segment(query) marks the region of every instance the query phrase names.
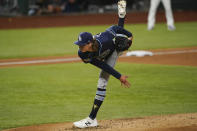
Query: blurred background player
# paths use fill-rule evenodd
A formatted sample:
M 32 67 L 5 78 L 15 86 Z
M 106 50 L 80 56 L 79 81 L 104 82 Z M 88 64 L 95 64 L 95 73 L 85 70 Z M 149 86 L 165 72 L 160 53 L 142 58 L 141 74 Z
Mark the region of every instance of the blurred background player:
M 120 36 L 120 35 L 124 35 L 127 37 L 123 37 L 127 40 L 125 41 L 130 41 L 130 46 L 132 42 L 132 34 L 128 31 L 123 28 L 124 24 L 124 21 L 126 13 L 126 1 L 124 0 L 120 0 L 118 3 L 118 11 L 119 19 L 118 26 L 116 25 L 112 26 L 106 30 L 106 31 L 94 36 L 92 36 L 92 34 L 88 32 L 83 32 L 79 34 L 78 40 L 74 43 L 79 46 L 79 49 L 78 54 L 84 63 L 89 63 L 93 65 L 102 69 L 100 73 L 99 79 L 98 81 L 97 90 L 92 109 L 89 116 L 86 118 L 80 121 L 74 122 L 74 126 L 79 128 L 94 127 L 98 126 L 98 124 L 96 118 L 97 113 L 103 102 L 106 94 L 106 88 L 110 75 L 111 75 L 120 80 L 121 84 L 127 87 L 130 87 L 130 84 L 127 79 L 128 77 L 124 75 L 122 75 L 117 71 L 114 68 L 117 59 L 121 52 L 119 52 L 115 45 L 114 38 L 116 38 Z
M 167 22 L 167 26 L 168 30 L 174 30 L 176 29 L 174 25 L 174 21 L 171 7 L 171 0 L 151 0 L 150 3 L 150 7 L 148 15 L 148 25 L 147 29 L 150 30 L 152 30 L 154 28 L 155 24 L 155 18 L 156 12 L 160 2 L 162 2 L 165 10 L 165 13 Z

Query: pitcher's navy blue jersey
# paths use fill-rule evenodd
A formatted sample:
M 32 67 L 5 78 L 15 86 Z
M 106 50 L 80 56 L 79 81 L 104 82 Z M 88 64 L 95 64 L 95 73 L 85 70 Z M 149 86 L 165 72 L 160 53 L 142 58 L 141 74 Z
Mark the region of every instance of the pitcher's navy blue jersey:
M 114 25 L 107 29 L 106 31 L 94 36 L 94 37 L 99 44 L 99 47 L 97 52 L 81 52 L 79 49 L 78 53 L 79 57 L 86 63 L 90 63 L 100 68 L 108 73 L 112 75 L 118 79 L 121 77 L 121 74 L 115 70 L 110 66 L 106 63 L 105 62 L 110 55 L 115 51 L 115 47 L 114 38 L 115 38 L 117 34 L 122 34 L 128 36 L 126 37 L 131 37 L 132 35 L 131 33 L 120 26 L 118 26 Z

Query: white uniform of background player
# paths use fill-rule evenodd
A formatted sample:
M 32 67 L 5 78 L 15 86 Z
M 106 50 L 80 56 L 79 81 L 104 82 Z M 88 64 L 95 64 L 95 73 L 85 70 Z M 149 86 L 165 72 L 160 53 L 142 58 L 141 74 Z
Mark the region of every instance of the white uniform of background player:
M 154 28 L 155 22 L 155 18 L 156 12 L 160 2 L 162 2 L 165 10 L 166 20 L 167 18 L 167 24 L 168 30 L 175 30 L 174 22 L 171 6 L 171 0 L 151 0 L 150 3 L 150 7 L 148 15 L 148 30 L 152 30 Z

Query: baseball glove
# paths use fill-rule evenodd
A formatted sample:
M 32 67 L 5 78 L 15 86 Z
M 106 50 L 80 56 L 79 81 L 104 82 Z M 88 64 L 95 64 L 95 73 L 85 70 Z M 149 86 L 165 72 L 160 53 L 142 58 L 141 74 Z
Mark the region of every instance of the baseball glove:
M 117 36 L 115 39 L 115 47 L 118 52 L 124 51 L 129 49 L 129 48 L 132 44 L 132 40 L 130 40 L 126 37 L 122 36 Z

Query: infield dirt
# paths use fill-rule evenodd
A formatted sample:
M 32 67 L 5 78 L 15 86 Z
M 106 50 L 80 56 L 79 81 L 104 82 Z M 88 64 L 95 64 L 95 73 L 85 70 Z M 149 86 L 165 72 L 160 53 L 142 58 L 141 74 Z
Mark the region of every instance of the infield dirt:
M 155 116 L 140 118 L 134 118 L 120 119 L 106 120 L 102 120 L 98 121 L 100 125 L 98 127 L 94 128 L 81 129 L 75 128 L 71 122 L 60 123 L 54 124 L 48 124 L 32 126 L 23 127 L 6 130 L 3 131 L 103 131 L 107 130 L 112 131 L 197 131 L 197 113 L 191 113 L 189 114 L 183 114 L 167 115 Z
M 189 47 L 185 48 L 178 48 L 168 49 L 164 49 L 148 50 L 156 54 L 161 53 L 160 55 L 147 56 L 143 57 L 134 57 L 136 56 L 125 57 L 125 55 L 124 53 L 122 58 L 121 56 L 118 61 L 125 62 L 133 63 L 152 64 L 173 65 L 178 65 L 193 66 L 197 66 L 197 47 Z M 48 64 L 66 63 L 81 62 L 80 58 L 78 56 L 74 55 L 70 56 L 56 57 L 34 58 L 14 59 L 4 59 L 0 60 L 0 68 L 14 67 L 19 66 L 39 65 Z M 56 60 L 61 60 L 63 59 L 66 61 L 58 61 Z M 46 61 L 44 62 L 34 62 L 36 61 Z M 18 61 L 21 64 L 17 64 Z

